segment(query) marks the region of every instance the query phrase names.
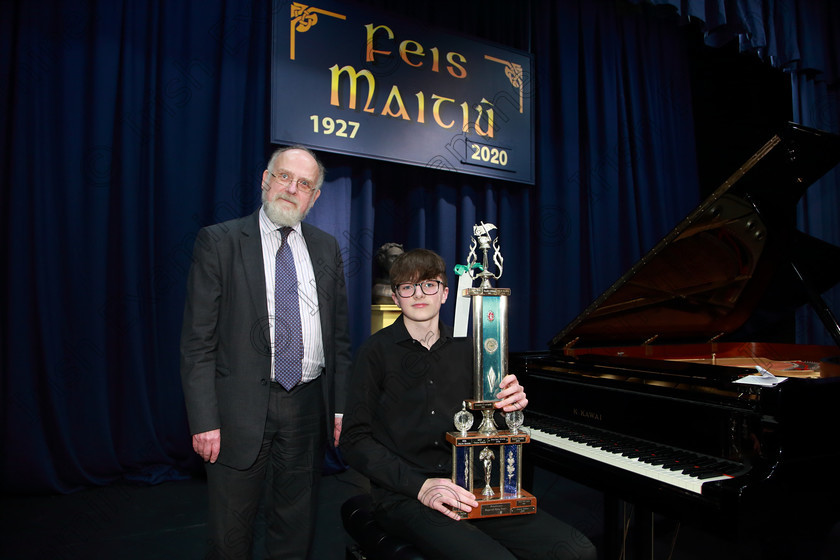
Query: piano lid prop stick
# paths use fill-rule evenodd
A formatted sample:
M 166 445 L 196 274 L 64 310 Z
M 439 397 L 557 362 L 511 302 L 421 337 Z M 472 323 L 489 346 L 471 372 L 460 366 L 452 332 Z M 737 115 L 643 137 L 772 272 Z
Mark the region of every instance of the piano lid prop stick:
M 472 287 L 473 283 L 473 278 L 468 272 L 470 268 L 484 269 L 480 263 L 474 263 L 469 267 L 466 265 L 456 265 L 454 268 L 455 274 L 459 276 L 456 298 L 455 319 L 453 329 L 454 333 L 454 337 L 466 337 L 470 315 L 471 296 L 466 295 L 466 290 Z

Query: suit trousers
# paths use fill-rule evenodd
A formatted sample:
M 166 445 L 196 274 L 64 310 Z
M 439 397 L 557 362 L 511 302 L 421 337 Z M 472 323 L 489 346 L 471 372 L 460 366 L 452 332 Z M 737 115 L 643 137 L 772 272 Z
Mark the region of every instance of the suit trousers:
M 595 548 L 586 536 L 573 527 L 542 511 L 532 514 L 472 520 L 453 520 L 425 506 L 417 499 L 402 497 L 374 510 L 377 523 L 387 532 L 399 536 L 415 545 L 429 558 L 458 560 L 475 559 L 511 560 L 515 559 L 576 560 L 596 560 L 597 556 Z
M 320 480 L 325 448 L 325 413 L 322 392 L 322 381 L 320 377 L 311 382 L 298 385 L 288 392 L 277 383 L 272 382 L 269 406 L 261 449 L 254 464 L 244 471 L 219 464 L 206 463 L 209 495 L 209 558 L 228 560 L 239 559 L 251 560 L 256 516 L 261 503 L 264 507 L 266 523 L 265 546 L 267 559 L 305 559 L 311 545 L 316 507 L 316 486 Z M 221 446 L 225 445 L 223 425 L 221 431 Z

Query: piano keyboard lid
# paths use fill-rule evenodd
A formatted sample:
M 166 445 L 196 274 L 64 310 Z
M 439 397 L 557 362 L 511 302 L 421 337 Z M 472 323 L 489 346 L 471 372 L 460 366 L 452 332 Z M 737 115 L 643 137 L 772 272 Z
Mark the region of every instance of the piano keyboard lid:
M 840 249 L 795 229 L 796 205 L 808 187 L 840 162 L 840 136 L 789 123 L 768 141 L 646 255 L 551 340 L 550 347 L 554 352 L 570 348 L 628 345 L 640 345 L 655 338 L 656 343 L 691 343 L 720 341 L 768 340 L 768 327 L 779 317 L 791 319 L 794 308 L 808 302 L 820 307 L 819 295 L 840 280 Z M 816 310 L 840 347 L 840 329 L 825 305 Z

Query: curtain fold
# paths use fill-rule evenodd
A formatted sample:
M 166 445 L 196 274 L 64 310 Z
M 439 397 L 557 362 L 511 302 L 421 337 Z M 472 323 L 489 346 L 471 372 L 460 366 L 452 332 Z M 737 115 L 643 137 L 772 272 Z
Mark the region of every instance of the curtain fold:
M 720 46 L 737 39 L 741 52 L 753 52 L 778 67 L 821 74 L 821 79 L 833 85 L 839 79 L 837 54 L 840 50 L 840 7 L 836 2 L 807 0 L 626 0 L 635 4 L 649 3 L 672 9 L 681 15 L 683 21 L 698 20 L 703 23 L 707 45 Z

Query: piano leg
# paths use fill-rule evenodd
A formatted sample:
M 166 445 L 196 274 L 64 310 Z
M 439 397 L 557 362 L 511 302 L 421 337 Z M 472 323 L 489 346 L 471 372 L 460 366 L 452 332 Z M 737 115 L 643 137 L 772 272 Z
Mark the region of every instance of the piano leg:
M 606 491 L 604 495 L 604 559 L 611 559 L 654 560 L 654 514 L 650 509 L 623 501 Z M 628 557 L 628 549 L 633 551 Z
M 617 559 L 622 557 L 621 553 L 623 542 L 624 528 L 623 503 L 618 499 L 606 491 L 603 495 L 604 501 L 604 529 L 603 533 L 604 537 L 604 553 L 603 558 L 608 559 Z
M 635 530 L 635 537 L 634 541 L 635 557 L 641 560 L 653 560 L 654 556 L 654 532 L 653 513 L 650 509 L 641 507 L 637 504 L 633 506 L 633 522 Z

